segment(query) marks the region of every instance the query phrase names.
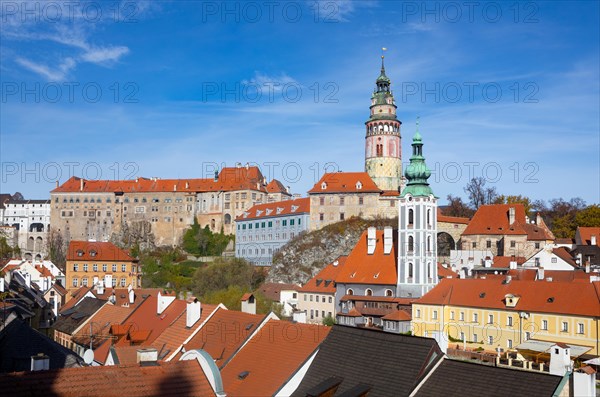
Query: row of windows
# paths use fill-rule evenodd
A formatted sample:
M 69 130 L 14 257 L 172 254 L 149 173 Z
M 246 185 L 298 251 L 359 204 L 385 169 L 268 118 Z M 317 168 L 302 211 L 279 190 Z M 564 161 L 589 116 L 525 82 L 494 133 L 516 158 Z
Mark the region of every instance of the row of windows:
M 394 296 L 394 292 L 390 289 L 386 289 L 385 292 L 385 296 L 388 297 L 392 297 Z M 365 296 L 373 296 L 373 292 L 372 289 L 368 288 L 365 291 Z M 354 292 L 352 288 L 348 288 L 346 291 L 346 295 L 354 295 Z
M 243 249 L 238 249 L 238 256 L 242 256 L 249 255 L 249 256 L 256 255 L 264 255 L 268 253 L 268 255 L 271 255 L 279 251 L 279 248 L 271 249 L 273 248 L 264 249 L 266 248 L 251 248 L 245 249 L 247 248 L 241 248 Z
M 271 233 L 267 234 L 269 235 L 265 234 L 254 236 L 251 235 L 247 236 L 241 236 L 240 240 L 243 242 L 262 241 L 269 241 L 273 240 L 273 235 L 274 234 Z M 284 233 L 275 233 L 275 240 L 279 240 L 280 238 L 287 241 L 288 235 L 285 231 Z M 290 232 L 289 237 L 291 238 L 290 239 L 295 237 L 295 232 Z
M 561 332 L 569 332 L 569 323 L 564 320 L 561 324 Z M 585 328 L 583 323 L 577 323 L 577 334 L 584 334 Z M 540 325 L 540 329 L 546 331 L 548 330 L 548 320 L 542 320 Z M 494 324 L 494 314 L 488 314 L 487 319 L 487 324 Z M 472 313 L 472 322 L 477 324 L 479 320 L 478 313 Z M 513 326 L 513 317 L 508 315 L 506 326 Z M 438 311 L 433 309 L 432 314 L 432 319 L 438 319 Z M 460 311 L 459 316 L 459 321 L 465 321 L 465 313 Z M 421 313 L 421 309 L 416 309 L 415 317 L 420 319 Z M 455 312 L 451 310 L 450 315 L 450 320 L 455 320 Z
M 64 203 L 101 203 L 103 202 L 108 203 L 112 203 L 112 199 L 108 196 L 104 201 L 99 197 L 95 198 L 93 197 L 88 199 L 86 196 L 82 201 L 79 197 L 72 198 L 74 197 L 66 198 L 65 196 L 62 201 Z M 160 199 L 155 197 L 149 200 L 148 198 L 144 197 L 140 198 L 134 197 L 131 201 L 129 197 L 125 197 L 123 200 L 124 203 L 129 203 L 130 201 L 134 203 L 145 203 L 150 202 L 155 203 L 159 203 Z M 170 203 L 174 202 L 179 203 L 183 202 L 183 198 L 177 196 L 174 201 L 172 198 L 166 198 L 162 201 L 165 203 Z M 194 201 L 194 197 L 186 197 L 186 202 Z M 118 196 L 115 200 L 115 203 L 120 203 L 121 200 Z M 55 199 L 55 203 L 59 203 L 59 199 L 57 196 Z
M 247 199 L 247 194 L 246 192 L 238 193 L 235 193 L 235 199 L 238 200 L 241 198 L 243 200 Z M 226 193 L 224 197 L 226 201 L 229 201 L 231 198 L 231 193 Z M 256 193 L 252 193 L 251 195 L 251 199 L 254 200 L 256 200 L 257 195 Z
M 305 294 L 304 297 L 304 301 L 307 301 L 307 299 L 311 302 L 313 302 L 314 297 L 314 301 L 318 303 L 319 302 L 326 303 L 326 300 L 329 304 L 333 302 L 333 297 L 331 296 L 322 296 L 310 294 Z
M 80 267 L 79 264 L 73 264 L 72 268 L 74 272 L 78 272 Z M 89 264 L 83 264 L 81 269 L 85 272 L 87 272 L 89 268 Z M 97 272 L 99 267 L 98 264 L 92 264 L 92 271 Z M 127 271 L 127 267 L 126 263 L 121 265 L 121 269 L 122 273 Z M 111 269 L 112 267 L 112 272 L 116 272 L 118 268 L 118 264 L 112 264 Z M 102 270 L 103 272 L 107 272 L 108 266 L 107 264 L 102 264 Z M 136 272 L 136 265 L 131 265 L 131 272 Z
M 88 277 L 83 277 L 81 280 L 81 286 L 86 287 L 88 286 Z M 79 287 L 79 279 L 76 277 L 72 279 L 72 287 Z M 127 284 L 126 285 L 127 279 L 124 277 L 122 277 L 119 282 L 120 287 L 125 287 Z M 115 287 L 117 284 L 117 278 L 112 278 L 112 287 Z
M 247 227 L 249 231 L 253 229 L 267 228 L 273 228 L 273 221 L 261 221 L 263 222 L 247 223 L 238 224 L 237 227 L 238 230 L 246 230 Z M 275 220 L 275 227 L 279 227 L 280 225 L 284 227 L 288 226 L 293 226 L 298 225 L 299 227 L 302 223 L 302 218 L 293 219 L 285 220 Z
M 492 248 L 492 241 L 490 240 L 486 240 L 486 248 Z M 510 248 L 516 248 L 516 241 L 514 240 L 510 240 Z M 540 246 L 540 242 L 535 242 L 534 245 L 535 249 L 540 249 L 541 245 Z M 472 248 L 477 248 L 477 242 L 473 241 L 472 244 Z M 462 247 L 462 242 L 461 244 L 461 249 Z
M 312 319 L 319 318 L 319 310 L 310 309 L 310 319 Z M 325 312 L 324 310 L 320 312 L 321 316 L 320 316 L 321 318 L 325 318 L 326 316 Z M 330 318 L 332 316 L 332 312 L 327 312 L 327 314 Z
M 350 202 L 352 197 L 348 197 L 348 200 L 346 200 L 346 197 L 342 196 L 339 197 L 338 203 L 333 202 L 335 201 L 336 196 L 331 196 L 329 199 L 329 204 L 331 205 L 338 204 L 341 206 L 345 205 L 347 203 L 352 204 Z M 326 198 L 324 197 L 320 197 L 319 200 L 319 205 L 323 206 L 326 202 Z M 357 204 L 359 205 L 363 205 L 364 203 L 364 197 L 358 197 L 357 200 Z

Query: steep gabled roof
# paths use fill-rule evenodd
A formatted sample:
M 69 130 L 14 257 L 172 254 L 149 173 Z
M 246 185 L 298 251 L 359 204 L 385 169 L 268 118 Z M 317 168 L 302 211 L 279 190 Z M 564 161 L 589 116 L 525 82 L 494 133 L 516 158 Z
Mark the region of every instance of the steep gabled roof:
M 329 332 L 331 328 L 322 326 L 309 324 L 292 323 L 271 319 L 258 332 L 225 366 L 221 371 L 223 379 L 224 389 L 228 396 L 263 396 L 274 395 L 295 373 L 317 349 L 319 345 Z
M 278 302 L 280 301 L 281 292 L 288 290 L 297 291 L 301 288 L 298 285 L 289 283 L 272 283 L 266 282 L 261 284 L 257 290 L 261 292 L 265 297 L 273 301 Z
M 61 311 L 57 320 L 52 327 L 56 330 L 71 335 L 78 327 L 84 323 L 107 303 L 107 301 L 86 297 L 77 305 L 67 310 Z
M 134 308 L 124 307 L 107 304 L 101 308 L 89 318 L 89 323 L 91 326 L 82 327 L 73 337 L 74 342 L 84 346 L 89 346 L 90 342 L 90 335 L 93 335 L 92 341 L 94 350 L 105 341 L 105 337 L 109 335 L 111 325 L 116 324 L 120 324 L 124 321 L 126 317 L 130 315 Z
M 288 195 L 289 195 L 289 193 L 287 189 L 279 180 L 275 179 L 272 180 L 272 181 L 267 184 L 266 189 L 268 193 L 282 193 Z
M 46 396 L 67 397 L 81 396 L 92 397 L 114 397 L 121 396 L 134 397 L 157 396 L 165 397 L 170 396 L 202 397 L 215 395 L 213 390 L 205 374 L 197 360 L 171 362 L 154 366 L 94 366 L 44 371 L 28 372 L 22 372 L 0 375 L 0 390 L 9 390 L 12 397 Z
M 340 271 L 346 262 L 347 256 L 340 256 L 332 263 L 328 265 L 320 271 L 305 284 L 299 291 L 303 292 L 324 293 L 332 294 L 336 292 L 335 282 Z
M 273 218 L 281 216 L 287 216 L 295 214 L 305 214 L 310 213 L 310 198 L 299 198 L 297 199 L 255 205 L 250 208 L 237 217 L 236 221 L 241 221 L 259 219 Z
M 492 205 L 481 205 L 469 223 L 462 235 L 526 235 L 528 240 L 538 241 L 549 240 L 554 240 L 554 237 L 541 218 L 539 224 L 527 223 L 524 204 L 496 204 Z M 514 222 L 510 225 L 509 213 L 511 209 L 514 209 Z
M 596 236 L 596 245 L 600 247 L 600 227 L 577 227 L 576 234 L 576 238 L 577 244 L 582 245 L 591 245 L 591 236 Z
M 382 192 L 373 181 L 367 172 L 339 172 L 335 173 L 325 173 L 321 179 L 307 192 L 310 194 L 341 193 L 380 193 Z
M 259 325 L 264 321 L 265 315 L 252 314 L 236 311 L 231 311 L 220 307 L 203 326 L 184 346 L 187 351 L 197 349 L 202 349 L 209 353 L 214 359 L 217 366 L 221 367 L 257 329 Z
M 563 377 L 540 372 L 526 371 L 483 365 L 469 362 L 452 360 L 446 358 L 420 386 L 415 395 L 417 397 L 441 396 L 450 397 L 476 396 L 483 397 L 501 397 L 524 396 L 550 397 L 555 395 Z
M 393 238 L 392 248 L 390 254 L 385 254 L 383 241 L 384 231 L 377 230 L 376 233 L 376 244 L 374 253 L 371 255 L 367 253 L 367 237 L 368 231 L 363 232 L 358 242 L 348 256 L 342 269 L 339 271 L 336 282 L 341 283 L 364 284 L 372 284 L 395 285 L 397 282 L 397 234 L 394 230 L 392 234 Z
M 320 346 L 318 353 L 296 391 L 291 395 L 297 397 L 305 397 L 309 390 L 336 376 L 341 380 L 337 393 L 341 394 L 360 384 L 371 385 L 368 397 L 389 396 L 408 396 L 419 381 L 436 362 L 441 359 L 443 354 L 434 339 L 394 334 L 368 329 L 334 325 L 330 333 Z M 361 364 L 360 360 L 368 361 Z

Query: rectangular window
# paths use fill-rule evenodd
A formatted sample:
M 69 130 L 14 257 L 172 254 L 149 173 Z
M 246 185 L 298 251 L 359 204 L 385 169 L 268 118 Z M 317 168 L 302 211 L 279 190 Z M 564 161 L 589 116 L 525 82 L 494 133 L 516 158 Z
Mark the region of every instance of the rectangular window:
M 416 312 L 416 317 L 419 318 L 420 318 L 421 314 L 421 310 L 419 309 L 417 309 Z
M 328 301 L 330 303 L 332 303 L 332 298 L 333 297 L 329 296 Z
M 295 222 L 295 219 L 291 219 L 290 222 L 290 226 L 294 226 Z
M 76 272 L 78 271 L 78 264 L 74 264 L 73 267 L 73 271 Z
M 325 205 L 325 199 L 324 197 L 320 197 L 319 204 L 321 205 Z
M 310 295 L 310 300 L 312 303 L 313 299 L 313 295 Z
M 578 334 L 584 334 L 584 324 L 582 323 L 578 323 Z
M 473 242 L 472 244 L 472 248 L 476 248 L 477 245 L 476 242 Z
M 78 287 L 78 280 L 77 278 L 73 278 L 72 281 L 72 286 L 74 287 Z
M 450 319 L 453 320 L 455 319 L 455 313 L 456 312 L 452 311 L 450 313 Z
M 301 225 L 301 220 L 303 219 L 299 218 L 298 219 L 298 225 Z
M 548 330 L 548 321 L 546 320 L 542 320 L 541 327 L 542 330 Z
M 86 272 L 88 271 L 88 264 L 83 264 L 83 271 Z
M 491 248 L 491 242 L 492 241 L 488 240 L 486 242 L 486 248 Z
M 322 221 L 324 220 L 324 215 L 325 214 L 321 213 L 319 215 L 319 220 Z
M 493 324 L 494 320 L 494 319 L 493 315 L 489 314 L 491 315 L 488 315 L 488 324 Z
M 508 349 L 512 349 L 513 345 L 513 343 L 512 339 L 508 339 L 507 342 L 507 347 Z
M 535 244 L 535 249 L 539 249 L 540 248 L 540 244 L 541 243 L 537 242 Z
M 562 322 L 562 324 L 561 331 L 564 332 L 568 332 L 568 323 L 566 322 Z
M 435 321 L 437 319 L 438 315 L 438 314 L 437 310 L 434 310 L 433 313 L 432 317 Z
M 93 271 L 96 272 L 98 271 L 98 266 L 97 264 L 93 264 Z
M 551 263 L 557 263 L 557 259 L 558 258 L 555 257 L 551 258 Z
M 307 301 L 307 296 L 305 293 L 304 297 L 304 301 Z
M 473 334 L 473 342 L 477 343 L 478 341 L 478 336 L 477 334 Z
M 493 343 L 493 336 L 488 336 L 488 345 L 492 345 Z
M 104 264 L 102 266 L 102 271 L 105 272 L 107 271 L 107 266 L 108 265 Z
M 271 228 L 272 226 L 272 221 L 269 221 L 268 223 L 268 227 Z
M 345 214 L 344 213 L 340 213 L 340 220 L 344 220 L 345 218 Z
M 113 289 L 115 287 L 117 282 L 117 278 L 115 277 L 113 277 L 112 280 L 112 285 Z
M 287 220 L 283 220 L 282 222 L 282 226 L 287 226 Z
M 507 326 L 511 326 L 513 325 L 513 321 L 512 316 L 509 316 L 507 319 Z
M 464 333 L 465 332 L 460 332 L 459 338 L 462 342 L 463 341 L 465 340 Z
M 126 264 L 122 264 L 121 268 L 123 269 L 120 271 L 125 272 L 126 272 Z
M 117 266 L 118 265 L 114 264 L 112 266 L 112 272 L 116 272 L 117 270 Z
M 121 287 L 125 287 L 126 285 L 126 277 L 125 279 L 124 277 L 120 279 L 120 285 Z
M 464 321 L 464 312 L 460 312 L 460 313 L 459 317 L 460 321 Z
M 478 322 L 478 315 L 479 314 L 475 313 L 473 315 L 473 322 L 476 323 Z
M 358 201 L 358 205 L 363 205 L 364 201 L 363 197 L 359 197 Z
M 515 240 L 511 240 L 510 243 L 510 247 L 513 248 L 517 245 L 516 244 Z
M 345 205 L 345 199 L 344 197 L 340 197 L 340 205 Z

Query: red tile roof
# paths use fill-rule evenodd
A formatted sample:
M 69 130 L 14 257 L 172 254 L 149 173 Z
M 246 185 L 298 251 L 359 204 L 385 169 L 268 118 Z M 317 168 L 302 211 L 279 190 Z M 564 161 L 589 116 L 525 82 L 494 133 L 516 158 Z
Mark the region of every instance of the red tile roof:
M 128 252 L 120 248 L 109 242 L 100 242 L 78 241 L 73 240 L 70 241 L 67 253 L 67 261 L 107 261 L 130 262 L 136 260 L 128 254 Z
M 437 265 L 437 273 L 439 278 L 452 277 L 456 277 L 457 273 L 452 270 L 450 266 L 446 267 L 442 266 L 439 262 Z
M 278 180 L 274 179 L 272 181 L 267 184 L 266 189 L 268 193 L 280 193 L 289 194 L 286 187 Z
M 493 259 L 493 267 L 504 268 L 508 268 L 510 267 L 510 263 L 513 259 L 513 257 L 505 256 L 495 256 Z M 526 258 L 522 257 L 515 257 L 514 259 L 517 263 L 517 265 L 522 265 L 525 261 L 526 263 Z
M 177 191 L 178 192 L 200 192 L 244 190 L 254 190 L 267 192 L 264 178 L 258 167 L 226 167 L 221 170 L 216 181 L 212 178 L 198 179 L 174 179 L 140 178 L 132 180 L 87 180 L 76 177 L 72 177 L 60 186 L 50 192 L 52 193 L 76 193 L 80 192 L 93 193 L 105 192 L 144 193 Z
M 54 277 L 50 271 L 49 269 L 42 265 L 35 265 L 35 269 L 39 272 L 42 277 L 51 277 L 53 280 L 54 278 Z
M 528 240 L 554 240 L 554 237 L 548 228 L 542 223 L 538 225 L 534 224 L 528 224 L 526 220 L 525 207 L 521 204 L 497 204 L 493 205 L 484 205 L 479 208 L 469 223 L 462 235 L 526 235 Z M 513 224 L 509 224 L 509 212 L 510 208 L 514 208 L 515 212 L 515 220 Z
M 398 321 L 411 321 L 412 318 L 410 314 L 404 310 L 398 310 L 393 312 L 382 317 L 383 320 Z
M 270 320 L 259 330 L 258 334 L 247 343 L 226 365 L 221 371 L 225 392 L 229 397 L 242 396 L 263 396 L 274 395 L 295 373 L 317 349 L 330 331 L 330 327 L 316 325 L 293 323 L 276 320 Z M 248 374 L 244 377 L 239 376 L 245 372 Z
M 250 293 L 246 293 L 242 296 L 241 301 L 246 301 L 250 299 L 250 298 L 254 295 Z
M 578 267 L 576 262 L 575 261 L 567 248 L 563 247 L 558 247 L 560 248 L 555 248 L 552 250 L 553 254 L 554 254 L 570 265 L 574 267 Z
M 231 311 L 220 307 L 190 340 L 183 346 L 187 351 L 195 349 L 203 349 L 211 355 L 219 367 L 225 363 L 257 328 L 261 322 L 265 319 L 265 315 L 260 315 L 252 314 L 236 311 Z
M 294 214 L 301 214 L 310 213 L 310 198 L 300 198 L 298 199 L 288 200 L 277 202 L 261 204 L 255 205 L 236 218 L 236 222 L 254 219 L 272 218 L 279 216 L 288 216 Z
M 265 297 L 275 302 L 279 302 L 280 300 L 281 291 L 288 290 L 298 291 L 301 287 L 295 284 L 281 283 L 264 283 L 256 290 L 261 292 Z
M 447 216 L 443 214 L 441 209 L 439 207 L 437 210 L 437 221 L 440 222 L 450 223 L 463 224 L 468 224 L 470 220 L 471 219 L 463 217 Z
M 28 396 L 43 396 L 72 397 L 81 396 L 92 397 L 183 396 L 196 396 L 201 397 L 215 395 L 205 374 L 196 360 L 162 363 L 158 366 L 95 366 L 31 372 L 21 372 L 4 374 L 0 374 L 0 390 L 9 391 L 9 395 L 13 397 Z
M 346 262 L 347 256 L 341 256 L 332 263 L 328 265 L 319 272 L 304 285 L 299 291 L 304 292 L 322 293 L 333 294 L 336 292 L 335 282 L 338 274 Z
M 367 252 L 367 231 L 363 232 L 358 242 L 347 258 L 343 268 L 339 271 L 336 282 L 341 283 L 364 284 L 376 284 L 395 285 L 397 282 L 397 233 L 392 233 L 393 241 L 391 252 L 388 254 L 384 254 L 383 249 L 383 236 L 384 232 L 378 230 L 376 233 L 376 246 L 374 254 L 370 255 Z
M 110 333 L 111 325 L 116 324 L 120 324 L 130 315 L 134 308 L 116 306 L 107 304 L 105 305 L 88 319 L 88 323 L 83 327 L 73 336 L 73 340 L 80 345 L 89 346 L 90 340 L 90 334 L 94 336 L 93 341 L 93 348 L 95 349 L 100 346 L 100 345 Z
M 177 351 L 178 349 L 193 332 L 217 309 L 217 305 L 205 304 L 201 303 L 201 314 L 199 320 L 194 323 L 192 327 L 188 328 L 186 325 L 186 315 L 187 311 L 182 312 L 180 316 L 170 324 L 168 328 L 163 332 L 152 342 L 152 346 L 156 348 L 161 354 L 164 354 L 164 359 L 167 359 Z
M 587 283 L 577 282 L 539 281 L 519 280 L 514 279 L 508 283 L 504 283 L 504 278 L 493 277 L 484 279 L 442 279 L 439 284 L 414 304 L 451 305 L 455 306 L 500 309 L 517 312 L 522 311 L 600 317 L 600 282 Z M 515 307 L 505 307 L 505 297 L 509 294 L 520 296 L 519 300 Z
M 403 305 L 410 305 L 418 299 L 416 298 L 406 298 L 394 297 L 374 296 L 352 295 L 345 295 L 339 300 L 341 301 L 368 302 L 366 301 L 375 302 L 388 302 L 395 303 Z
M 364 193 L 375 192 L 380 193 L 382 192 L 373 181 L 367 172 L 339 172 L 335 173 L 325 173 L 321 179 L 314 185 L 312 189 L 307 192 L 310 194 L 335 193 Z M 360 188 L 356 185 L 361 185 Z
M 576 233 L 580 237 L 581 245 L 591 245 L 591 237 L 592 235 L 596 236 L 596 245 L 600 247 L 600 227 L 578 227 Z

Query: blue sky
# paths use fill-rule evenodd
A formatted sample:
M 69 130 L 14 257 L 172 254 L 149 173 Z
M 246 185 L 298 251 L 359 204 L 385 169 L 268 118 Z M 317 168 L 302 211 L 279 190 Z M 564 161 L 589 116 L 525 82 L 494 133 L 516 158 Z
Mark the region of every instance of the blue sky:
M 599 2 L 480 2 L 470 8 L 467 2 L 353 1 L 259 2 L 43 2 L 1 1 L 0 28 L 0 153 L 2 165 L 1 193 L 19 191 L 27 198 L 45 198 L 58 180 L 62 183 L 72 174 L 92 179 L 112 179 L 138 176 L 170 178 L 209 177 L 216 164 L 257 163 L 267 176 L 280 179 L 295 192 L 304 194 L 326 170 L 362 171 L 364 166 L 364 122 L 368 116 L 369 101 L 380 66 L 381 47 L 386 47 L 386 72 L 391 79 L 402 127 L 403 162 L 407 162 L 418 115 L 434 192 L 445 201 L 446 194 L 461 195 L 470 176 L 483 176 L 503 194 L 522 194 L 538 199 L 581 197 L 589 203 L 600 203 L 600 115 Z

